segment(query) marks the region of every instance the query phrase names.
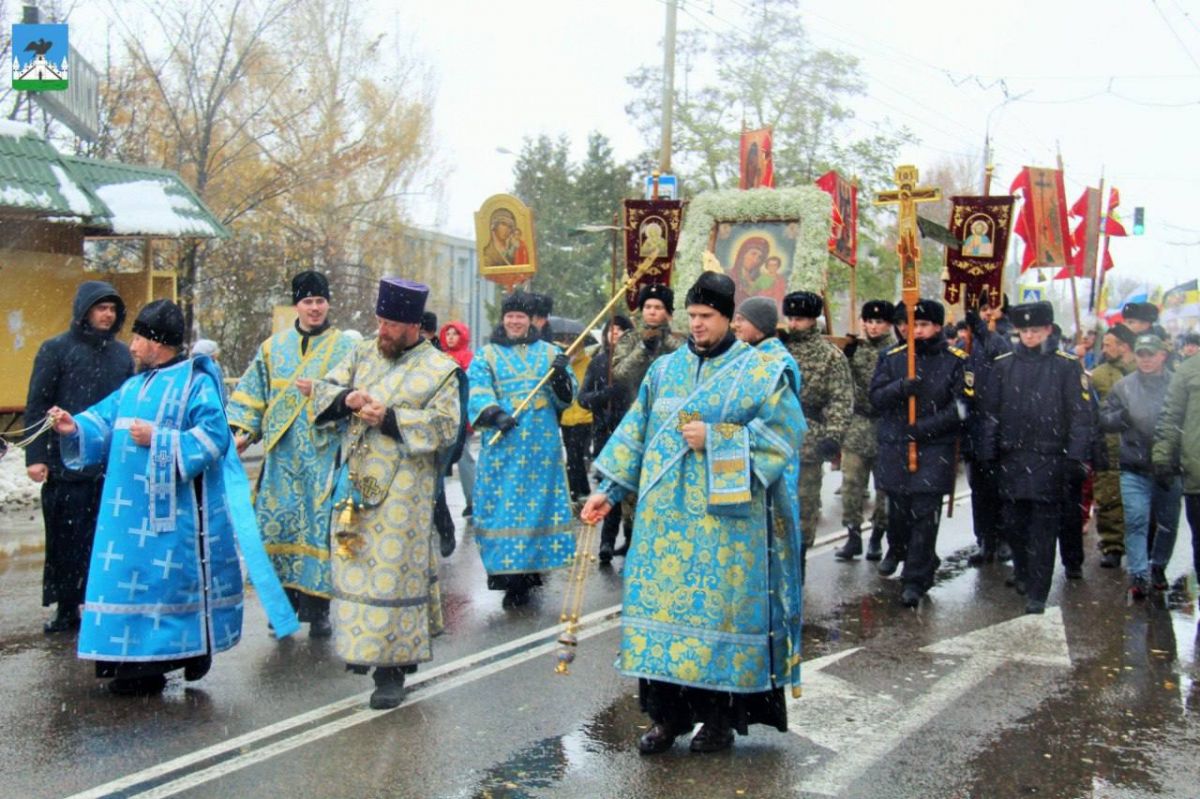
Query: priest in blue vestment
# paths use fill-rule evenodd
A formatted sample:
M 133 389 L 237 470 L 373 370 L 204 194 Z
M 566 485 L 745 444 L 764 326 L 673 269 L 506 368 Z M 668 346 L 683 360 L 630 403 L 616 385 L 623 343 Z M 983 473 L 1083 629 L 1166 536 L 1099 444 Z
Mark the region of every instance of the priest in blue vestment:
M 134 323 L 130 350 L 139 371 L 111 395 L 76 416 L 60 409 L 51 409 L 65 463 L 71 468 L 102 464 L 107 472 L 88 577 L 78 648 L 79 658 L 96 661 L 97 677 L 113 677 L 108 688 L 119 695 L 155 694 L 165 689 L 167 672 L 183 668 L 186 681 L 198 680 L 210 669 L 212 654 L 232 648 L 242 636 L 243 580 L 235 538 L 242 539 L 247 518 L 257 544 L 245 475 L 236 457 L 222 404 L 218 373 L 206 355 L 190 359 L 183 354 L 184 319 L 179 307 L 160 299 L 145 306 Z M 279 634 L 288 635 L 298 624 L 289 611 L 271 617 Z M 277 581 L 271 586 L 259 584 L 260 592 L 283 597 Z
M 482 445 L 477 468 L 472 524 L 491 590 L 504 590 L 503 607 L 517 607 L 528 603 L 530 589 L 541 584 L 540 572 L 568 566 L 576 549 L 557 416 L 571 404 L 577 385 L 566 354 L 541 338 L 530 322 L 538 309 L 535 299 L 525 292 L 512 292 L 502 302 L 502 324 L 472 359 L 468 372 L 469 384 L 468 417 L 473 427 L 481 432 Z M 514 410 L 551 368 L 555 372 L 518 417 Z M 502 434 L 497 442 L 492 440 L 497 430 Z
M 724 750 L 754 722 L 787 729 L 784 685 L 799 693 L 801 551 L 794 491 L 789 488 L 803 435 L 804 420 L 795 388 L 785 374 L 785 364 L 736 339 L 729 325 L 734 312 L 734 283 L 727 275 L 705 271 L 686 295 L 690 334 L 687 346 L 657 360 L 646 374 L 636 400 L 596 462 L 604 481 L 582 509 L 583 521 L 594 524 L 628 493 L 638 494 L 633 540 L 625 565 L 619 671 L 639 680 L 640 703 L 654 724 L 637 742 L 642 754 L 663 753 L 698 721 L 703 725 L 689 743 L 693 753 Z

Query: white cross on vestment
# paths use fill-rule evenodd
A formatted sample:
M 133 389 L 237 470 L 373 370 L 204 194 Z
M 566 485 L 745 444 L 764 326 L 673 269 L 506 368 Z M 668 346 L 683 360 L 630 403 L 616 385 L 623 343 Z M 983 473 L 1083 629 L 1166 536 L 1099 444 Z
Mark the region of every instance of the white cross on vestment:
M 129 581 L 125 582 L 118 582 L 117 587 L 123 589 L 128 589 L 129 593 L 129 599 L 132 600 L 138 592 L 148 591 L 149 585 L 139 583 L 138 579 L 139 571 L 133 571 Z
M 224 624 L 224 637 L 218 641 L 218 645 L 223 649 L 229 648 L 232 644 L 235 638 L 235 635 L 228 624 Z
M 180 653 L 184 652 L 190 647 L 189 634 L 185 628 L 181 633 L 180 638 L 172 642 L 172 646 L 176 647 Z
M 171 570 L 176 569 L 182 570 L 183 565 L 173 561 L 173 548 L 168 550 L 165 559 L 156 559 L 152 560 L 152 565 L 162 567 L 163 570 L 162 579 L 165 580 L 169 579 Z
M 108 502 L 113 505 L 113 518 L 120 517 L 121 507 L 132 507 L 134 501 L 122 499 L 122 495 L 123 487 L 118 487 L 113 496 Z
M 130 528 L 127 532 L 131 535 L 139 537 L 138 549 L 144 548 L 145 539 L 148 537 L 157 537 L 158 533 L 152 530 L 149 526 L 147 517 L 142 517 L 140 528 Z
M 219 575 L 215 575 L 212 580 L 214 593 L 216 597 L 221 597 L 225 596 L 226 585 Z
M 161 407 L 164 412 L 162 415 L 164 419 L 173 419 L 176 415 L 177 410 L 183 407 L 185 401 L 176 397 L 172 394 L 168 394 L 167 398 L 162 402 Z
M 129 454 L 133 454 L 137 452 L 139 448 L 130 444 L 131 439 L 127 438 L 125 443 L 120 447 L 121 457 L 121 462 L 122 464 L 126 463 L 126 456 Z
M 140 483 L 144 492 L 149 494 L 149 477 L 144 474 L 135 474 L 133 477 L 134 481 Z
M 104 560 L 104 572 L 109 571 L 110 565 L 112 560 L 124 561 L 125 555 L 114 552 L 115 541 L 109 540 L 107 550 L 96 557 Z
M 105 603 L 105 597 L 102 595 L 97 598 L 97 609 L 94 611 L 95 615 L 95 626 L 100 626 L 103 613 L 98 607 L 101 606 Z
M 132 637 L 129 625 L 124 626 L 124 633 L 122 637 L 110 636 L 110 642 L 116 644 L 121 644 L 121 655 L 124 657 L 128 656 L 128 651 L 131 644 L 137 645 L 141 640 Z
M 159 630 L 161 624 L 163 604 L 161 600 L 157 600 L 153 609 L 149 615 L 154 620 L 154 630 Z

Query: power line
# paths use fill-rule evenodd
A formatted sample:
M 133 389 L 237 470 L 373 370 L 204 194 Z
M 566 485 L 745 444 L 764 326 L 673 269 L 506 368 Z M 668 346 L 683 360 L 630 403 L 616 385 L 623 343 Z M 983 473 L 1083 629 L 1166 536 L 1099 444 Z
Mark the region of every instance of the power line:
M 1171 23 L 1156 0 L 1150 0 L 1156 11 L 1191 62 L 1200 70 L 1200 61 L 1197 60 L 1182 38 Z

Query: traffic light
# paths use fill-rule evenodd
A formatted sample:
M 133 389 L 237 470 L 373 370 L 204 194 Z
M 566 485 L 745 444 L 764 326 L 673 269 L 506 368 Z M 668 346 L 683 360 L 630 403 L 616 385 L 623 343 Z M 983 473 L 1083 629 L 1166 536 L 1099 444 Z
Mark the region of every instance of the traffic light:
M 1134 213 L 1133 228 L 1132 232 L 1136 237 L 1144 234 L 1145 228 L 1144 219 L 1145 215 L 1144 211 L 1144 207 L 1134 207 Z

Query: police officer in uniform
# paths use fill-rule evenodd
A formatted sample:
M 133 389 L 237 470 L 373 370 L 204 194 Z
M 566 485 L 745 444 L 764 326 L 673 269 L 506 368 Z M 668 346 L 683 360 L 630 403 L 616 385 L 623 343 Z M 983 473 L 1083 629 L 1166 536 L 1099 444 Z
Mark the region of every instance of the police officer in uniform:
M 940 302 L 921 298 L 914 309 L 914 333 L 916 353 L 916 379 L 907 378 L 907 342 L 891 349 L 881 358 L 870 386 L 870 400 L 878 415 L 878 454 L 875 465 L 875 484 L 888 493 L 888 552 L 878 567 L 881 574 L 890 576 L 903 560 L 901 603 L 914 608 L 932 585 L 940 560 L 936 554 L 936 539 L 941 513 L 942 497 L 952 490 L 955 466 L 955 446 L 967 412 L 967 403 L 972 393 L 964 383 L 965 352 L 948 344 L 942 333 L 945 311 Z M 917 424 L 908 424 L 908 397 L 917 397 Z M 917 471 L 909 472 L 909 442 L 917 444 Z
M 864 496 L 878 450 L 875 414 L 869 399 L 870 383 L 880 357 L 895 345 L 896 340 L 892 334 L 892 319 L 895 311 L 893 303 L 884 300 L 872 300 L 863 304 L 860 315 L 865 335 L 863 339 L 853 336 L 843 351 L 849 361 L 854 393 L 854 408 L 847 432 L 842 442 L 842 489 L 843 523 L 847 528 L 847 543 L 834 553 L 838 560 L 851 560 L 863 552 L 861 530 Z M 881 543 L 887 529 L 887 496 L 877 488 L 872 519 L 872 528 L 866 554 L 868 560 L 878 561 L 882 556 Z
M 1047 301 L 1014 306 L 1010 315 L 1020 337 L 1012 352 L 999 356 L 993 363 L 983 403 L 985 414 L 979 459 L 994 466 L 999 475 L 1003 502 L 1004 525 L 1012 541 L 1014 568 L 1012 582 L 1019 593 L 1027 594 L 1026 613 L 1043 613 L 1051 581 L 1065 493 L 1087 474 L 1086 461 L 1091 457 L 1092 425 L 1089 381 L 1076 357 L 1058 349 L 1052 335 L 1053 308 Z
M 804 290 L 785 295 L 783 307 L 789 328 L 783 343 L 798 364 L 801 375 L 801 404 L 808 427 L 802 446 L 799 491 L 801 507 L 801 527 L 805 551 L 813 545 L 820 515 L 823 463 L 836 457 L 852 415 L 854 399 L 849 363 L 843 353 L 822 335 L 817 322 L 823 311 L 823 300 L 819 295 Z

